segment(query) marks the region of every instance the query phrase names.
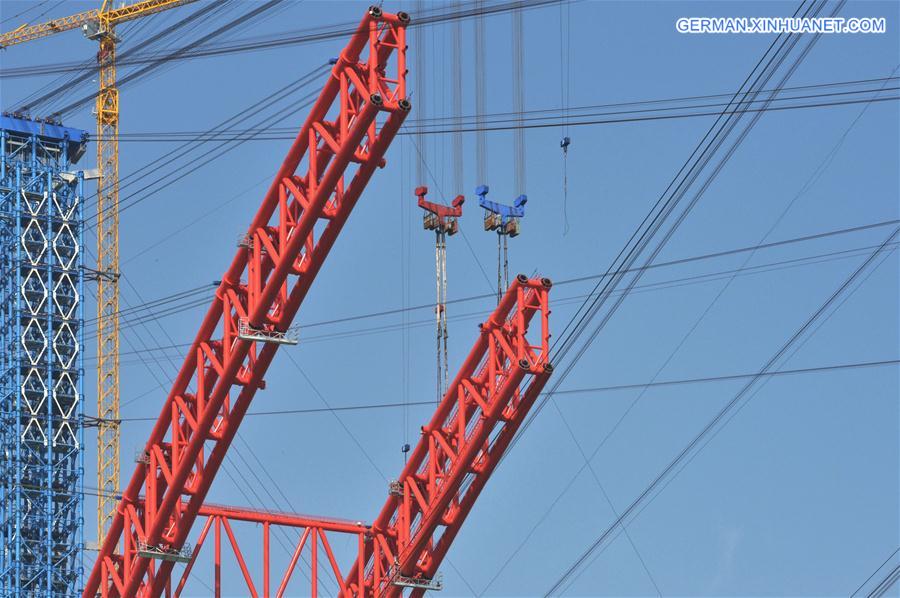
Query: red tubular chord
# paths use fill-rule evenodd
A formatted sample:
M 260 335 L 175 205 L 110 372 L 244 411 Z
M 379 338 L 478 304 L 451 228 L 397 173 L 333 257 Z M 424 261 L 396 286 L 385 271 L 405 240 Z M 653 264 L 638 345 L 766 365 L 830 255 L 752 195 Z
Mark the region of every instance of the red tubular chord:
M 412 586 L 412 595 L 421 595 L 432 581 L 438 567 L 488 478 L 552 372 L 549 360 L 549 279 L 530 279 L 520 274 L 509 288 L 492 316 L 483 324 L 476 344 L 447 391 L 430 423 L 422 428 L 422 436 L 388 498 L 345 581 L 346 596 L 397 596 Z M 540 322 L 534 343 L 529 339 L 528 325 L 537 314 Z
M 391 16 L 372 6 L 334 66 L 330 78 L 297 137 L 241 243 L 168 396 L 139 463 L 124 494 L 85 587 L 83 597 L 157 597 L 166 589 L 173 563 L 170 559 L 156 563 L 153 554 L 176 554 L 184 544 L 224 456 L 257 389 L 264 387 L 264 376 L 278 346 L 287 341 L 285 335 L 325 258 L 375 169 L 384 165 L 384 154 L 410 109 L 406 99 L 405 30 L 408 18 L 403 12 Z
M 299 529 L 303 530 L 296 544 L 292 548 L 291 558 L 283 571 L 276 572 L 278 587 L 274 595 L 280 598 L 284 596 L 298 566 L 301 556 L 308 555 L 311 563 L 318 560 L 323 552 L 332 574 L 328 576 L 331 582 L 344 592 L 343 577 L 331 546 L 337 537 L 349 535 L 361 538 L 370 533 L 370 529 L 361 523 L 346 521 L 215 505 L 202 505 L 198 515 L 206 518 L 190 559 L 177 584 L 174 595 L 180 596 L 199 556 L 207 542 L 210 529 L 213 529 L 214 575 L 219 580 L 222 565 L 223 529 L 231 552 L 241 571 L 247 591 L 232 588 L 225 594 L 245 593 L 249 596 L 269 598 L 272 594 L 272 571 L 269 546 L 273 526 Z M 244 554 L 259 553 L 257 545 L 241 548 L 233 530 L 240 523 L 251 523 L 262 527 L 262 572 L 252 572 L 245 561 Z M 318 567 L 310 567 L 302 572 L 310 583 L 309 595 L 315 596 L 321 573 Z M 220 584 L 216 583 L 214 596 L 218 598 L 222 595 Z M 347 541 L 341 538 L 341 544 Z
M 174 592 L 180 595 L 212 528 L 216 596 L 220 596 L 222 546 L 233 555 L 242 574 L 248 595 L 269 598 L 272 594 L 269 542 L 272 525 L 304 529 L 283 571 L 277 572 L 277 598 L 284 595 L 304 555 L 303 574 L 310 582 L 308 594 L 315 597 L 322 577 L 316 559 L 327 557 L 329 576 L 342 597 L 399 596 L 406 587 L 411 596 L 421 596 L 427 587 L 433 587 L 437 569 L 484 486 L 553 371 L 548 361 L 550 280 L 518 276 L 493 314 L 480 328 L 479 338 L 428 425 L 422 427 L 422 437 L 398 480 L 390 484 L 389 497 L 374 524 L 203 504 L 198 515 L 207 517 L 190 560 Z M 255 553 L 262 553 L 261 595 L 258 591 L 260 572 L 250 572 L 232 528 L 238 521 L 262 525 L 262 550 L 254 546 Z M 344 572 L 340 569 L 331 548 L 335 534 L 356 535 L 357 556 Z M 530 334 L 528 328 L 533 319 L 537 324 Z

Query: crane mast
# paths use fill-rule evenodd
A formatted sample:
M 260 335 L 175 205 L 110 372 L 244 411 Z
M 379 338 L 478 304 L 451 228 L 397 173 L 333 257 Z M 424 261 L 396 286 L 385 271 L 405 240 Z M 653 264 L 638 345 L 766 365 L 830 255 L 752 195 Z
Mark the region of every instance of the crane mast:
M 120 487 L 119 372 L 119 163 L 118 158 L 119 94 L 117 86 L 115 25 L 196 1 L 192 0 L 145 0 L 113 9 L 111 0 L 104 0 L 99 8 L 33 25 L 24 25 L 14 30 L 0 35 L 0 49 L 81 27 L 86 37 L 99 42 L 99 50 L 97 54 L 99 89 L 95 104 L 98 182 L 97 201 L 97 333 L 98 503 L 98 540 L 103 538 L 113 517 L 116 503 L 115 497 Z
M 103 538 L 114 514 L 116 495 L 120 486 L 119 370 L 119 212 L 118 140 L 119 112 L 119 97 L 116 85 L 116 41 L 111 25 L 100 36 L 98 58 L 100 91 L 96 99 L 98 189 L 97 194 L 97 405 L 98 429 L 97 439 L 98 463 L 98 542 Z
M 331 75 L 278 172 L 224 276 L 172 388 L 116 512 L 85 587 L 84 596 L 158 597 L 163 591 L 193 523 L 241 421 L 280 345 L 290 342 L 286 334 L 302 302 L 351 211 L 376 168 L 384 166 L 384 155 L 411 107 L 406 98 L 406 13 L 390 14 L 371 6 L 332 68 Z

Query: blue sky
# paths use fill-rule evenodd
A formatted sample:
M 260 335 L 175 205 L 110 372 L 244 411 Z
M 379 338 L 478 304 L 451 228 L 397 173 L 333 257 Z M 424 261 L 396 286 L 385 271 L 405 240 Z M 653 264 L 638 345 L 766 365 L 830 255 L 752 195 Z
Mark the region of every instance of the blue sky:
M 610 543 L 568 589 L 568 595 L 645 596 L 662 595 L 849 595 L 900 543 L 900 423 L 897 365 L 772 378 L 652 502 Z M 433 237 L 422 229 L 412 189 L 425 182 L 436 197 L 453 195 L 450 135 L 439 135 L 425 143 L 432 180 L 415 181 L 416 152 L 410 137 L 398 137 L 353 214 L 299 314 L 301 343 L 279 353 L 250 412 L 430 400 L 434 392 L 434 335 L 430 308 L 340 324 L 308 325 L 347 316 L 430 304 L 434 294 Z M 885 241 L 889 226 L 758 251 L 733 282 L 719 275 L 677 284 L 672 281 L 742 268 L 746 253 L 658 269 L 647 274 L 564 382 L 564 390 L 755 372 L 865 258 L 864 251 Z M 664 261 L 898 219 L 899 107 L 892 101 L 766 113 L 659 256 Z M 442 566 L 446 596 L 543 594 L 615 517 L 595 479 L 585 471 L 550 509 L 584 462 L 572 436 L 592 454 L 641 389 L 561 394 L 541 413 L 491 480 Z M 521 236 L 510 241 L 511 272 L 538 272 L 560 281 L 602 273 L 712 123 L 708 117 L 574 127 L 568 161 L 568 200 L 564 203 L 559 128 L 526 130 L 528 211 Z M 248 417 L 210 493 L 210 501 L 371 521 L 384 502 L 387 481 L 403 467 L 401 449 L 430 415 L 430 407 Z M 734 92 L 773 39 L 767 35 L 681 35 L 673 24 L 681 16 L 789 16 L 798 2 L 578 2 L 571 4 L 571 106 Z M 289 141 L 248 141 L 122 213 L 123 308 L 219 279 Z M 177 62 L 122 90 L 121 133 L 205 130 L 338 54 L 344 40 Z M 628 505 L 745 380 L 648 388 L 592 460 L 593 469 L 617 511 Z M 780 369 L 898 359 L 898 257 L 892 251 Z M 496 240 L 483 229 L 473 190 L 485 181 L 500 202 L 513 199 L 513 132 L 488 132 L 489 181 L 475 180 L 474 135 L 466 134 L 463 232 L 449 240 L 449 299 L 492 292 L 496 273 Z M 191 341 L 206 305 L 123 329 L 122 417 L 155 417 L 185 349 L 145 350 Z M 824 35 L 791 78 L 789 86 L 889 77 L 900 61 L 900 10 L 894 2 L 850 2 L 840 15 L 887 17 L 885 35 Z M 525 108 L 560 108 L 560 8 L 554 6 L 526 11 Z M 356 21 L 366 6 L 360 3 L 291 2 L 230 35 L 229 40 Z M 448 115 L 451 29 L 442 25 L 427 28 L 426 61 L 426 95 L 414 100 L 418 116 Z M 488 113 L 511 110 L 509 14 L 487 18 Z M 4 69 L 92 58 L 96 47 L 74 31 L 0 53 Z M 450 364 L 454 372 L 475 340 L 476 324 L 493 306 L 490 298 L 450 305 Z M 176 148 L 173 143 L 122 142 L 121 177 Z M 557 284 L 551 325 L 560 332 L 593 282 Z M 123 423 L 122 459 L 125 484 L 152 422 Z M 2 107 L 10 108 L 53 78 L 3 78 Z M 123 28 L 121 48 L 194 10 L 186 7 L 149 18 L 144 30 Z M 465 110 L 473 107 L 472 20 L 463 24 Z M 66 117 L 66 125 L 94 130 L 89 107 Z M 236 565 L 225 570 L 226 594 L 244 595 Z M 86 486 L 95 486 L 94 439 L 87 434 Z M 91 8 L 94 3 L 64 2 L 45 16 L 54 17 Z M 29 7 L 28 3 L 3 0 L 3 20 Z M 215 17 L 220 24 L 248 9 L 240 1 Z M 87 498 L 85 530 L 89 540 L 95 528 L 93 499 Z M 86 376 L 87 413 L 93 413 L 93 378 Z M 260 532 L 250 526 L 239 532 L 249 547 Z M 343 563 L 350 563 L 353 545 L 336 545 Z M 304 110 L 276 124 L 300 127 Z M 191 596 L 209 593 L 197 580 L 188 586 Z M 208 562 L 200 562 L 199 578 L 210 584 Z M 93 368 L 94 346 L 88 341 L 85 368 Z M 383 5 L 413 12 L 411 2 Z M 123 188 L 123 201 L 144 185 Z M 291 595 L 304 594 L 299 575 Z M 71 97 L 92 91 L 89 81 Z

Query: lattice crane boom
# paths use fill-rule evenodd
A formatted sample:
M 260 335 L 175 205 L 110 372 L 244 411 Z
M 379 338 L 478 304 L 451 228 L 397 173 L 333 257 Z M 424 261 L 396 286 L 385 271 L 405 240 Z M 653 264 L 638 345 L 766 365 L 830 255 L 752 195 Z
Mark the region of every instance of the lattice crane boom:
M 430 422 L 422 428 L 422 435 L 372 528 L 372 536 L 346 578 L 344 585 L 349 595 L 398 596 L 407 588 L 413 588 L 412 596 L 420 596 L 430 587 L 437 569 L 478 496 L 553 370 L 549 360 L 549 279 L 529 279 L 520 273 L 512 283 L 489 319 L 483 324 L 477 342 L 451 384 Z M 529 334 L 529 324 L 534 317 L 539 317 L 538 332 Z
M 268 191 L 219 288 L 169 394 L 139 463 L 123 495 L 84 591 L 85 598 L 96 596 L 159 597 L 169 579 L 173 562 L 165 559 L 157 567 L 153 555 L 181 550 L 218 469 L 256 390 L 264 386 L 263 376 L 332 245 L 375 169 L 384 165 L 383 156 L 411 107 L 406 98 L 406 13 L 384 14 L 379 7 L 371 7 L 332 69 L 331 75 Z
M 104 0 L 100 9 L 95 9 L 33 25 L 23 25 L 16 29 L 6 33 L 0 34 L 0 48 L 5 48 L 10 46 L 45 37 L 57 33 L 96 24 L 99 29 L 106 28 L 141 17 L 156 13 L 185 4 L 196 1 L 197 0 L 146 0 L 114 9 L 108 9 L 109 0 Z
M 440 586 L 436 571 L 476 500 L 553 371 L 548 362 L 550 280 L 517 276 L 493 314 L 481 325 L 475 345 L 429 423 L 422 427 L 421 439 L 399 478 L 389 484 L 389 497 L 374 524 L 337 519 L 203 503 L 197 513 L 203 520 L 192 552 L 173 592 L 180 597 L 190 576 L 202 575 L 195 567 L 201 550 L 212 542 L 214 596 L 222 596 L 222 556 L 229 544 L 250 596 L 316 595 L 326 578 L 343 598 L 400 595 L 406 588 L 412 596 Z M 300 529 L 296 542 L 284 546 L 286 552 L 273 559 L 271 540 L 275 527 Z M 240 524 L 262 525 L 261 546 L 246 537 L 240 542 L 233 528 Z M 344 570 L 332 547 L 356 545 L 355 557 Z M 308 591 L 291 584 L 299 567 L 309 581 Z M 261 555 L 261 563 L 247 563 L 247 554 Z M 245 589 L 231 586 L 226 594 L 243 593 Z M 318 563 L 328 562 L 321 572 Z

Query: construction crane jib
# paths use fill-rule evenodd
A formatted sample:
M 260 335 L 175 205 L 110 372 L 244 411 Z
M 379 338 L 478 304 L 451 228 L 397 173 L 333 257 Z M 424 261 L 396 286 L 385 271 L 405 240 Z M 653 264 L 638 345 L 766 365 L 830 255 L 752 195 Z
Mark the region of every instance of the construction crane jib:
M 389 497 L 371 527 L 372 535 L 364 544 L 344 583 L 345 595 L 401 596 L 405 589 L 412 588 L 411 596 L 421 596 L 426 590 L 434 589 L 437 570 L 476 500 L 553 371 L 549 358 L 549 292 L 552 283 L 548 278 L 532 279 L 520 273 L 507 290 L 490 318 L 480 326 L 480 334 L 473 348 L 449 387 L 430 422 L 421 429 L 422 435 L 397 481 L 391 484 Z M 539 324 L 529 333 L 529 326 L 536 317 Z
M 221 596 L 223 557 L 230 550 L 238 564 L 246 589 L 236 580 L 228 593 L 281 598 L 287 595 L 316 595 L 326 581 L 344 598 L 399 595 L 420 596 L 424 591 L 442 589 L 438 568 L 476 500 L 553 371 L 548 361 L 550 280 L 517 276 L 492 314 L 480 326 L 476 342 L 428 424 L 422 427 L 418 444 L 399 477 L 388 484 L 388 498 L 375 524 L 353 521 L 210 504 L 200 506 L 196 544 L 178 581 L 172 579 L 175 597 L 181 595 L 191 578 L 207 574 L 194 569 L 203 550 L 213 559 L 211 586 L 215 596 Z M 296 541 L 282 545 L 283 554 L 271 542 L 278 528 L 293 528 Z M 356 547 L 356 557 L 342 568 L 334 546 Z M 238 536 L 234 529 L 241 525 L 262 526 L 262 532 Z M 244 557 L 249 554 L 262 557 L 251 563 Z M 310 583 L 304 590 L 302 576 Z
M 286 332 L 347 218 L 376 168 L 384 166 L 384 154 L 410 109 L 406 96 L 406 13 L 390 14 L 371 6 L 335 64 L 329 78 L 279 170 L 245 236 L 249 242 L 240 244 L 183 363 L 130 481 L 124 492 L 84 590 L 85 598 L 97 596 L 140 597 L 160 596 L 168 582 L 174 562 L 187 558 L 182 549 L 214 477 L 257 390 L 263 387 L 266 371 L 281 343 L 263 340 L 267 335 L 277 339 Z
M 117 24 L 192 2 L 197 0 L 147 0 L 118 8 L 112 9 L 108 8 L 109 0 L 105 0 L 99 9 L 95 9 L 33 25 L 23 25 L 16 29 L 0 35 L 0 49 L 48 36 L 57 33 L 78 28 L 82 28 L 87 36 L 92 39 L 94 34 L 103 31 L 108 31 Z

